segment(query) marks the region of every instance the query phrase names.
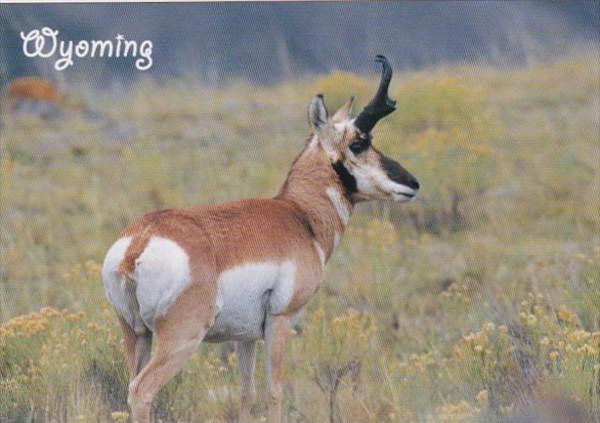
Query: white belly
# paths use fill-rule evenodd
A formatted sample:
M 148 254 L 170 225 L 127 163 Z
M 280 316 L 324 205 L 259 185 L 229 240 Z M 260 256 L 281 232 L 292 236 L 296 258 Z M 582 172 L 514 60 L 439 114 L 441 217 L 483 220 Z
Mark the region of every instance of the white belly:
M 267 313 L 277 314 L 283 312 L 289 304 L 294 292 L 295 266 L 291 261 L 279 263 L 249 263 L 227 270 L 220 275 L 218 282 L 217 308 L 218 312 L 215 322 L 204 339 L 209 342 L 219 342 L 233 340 L 257 340 L 263 337 L 265 317 Z

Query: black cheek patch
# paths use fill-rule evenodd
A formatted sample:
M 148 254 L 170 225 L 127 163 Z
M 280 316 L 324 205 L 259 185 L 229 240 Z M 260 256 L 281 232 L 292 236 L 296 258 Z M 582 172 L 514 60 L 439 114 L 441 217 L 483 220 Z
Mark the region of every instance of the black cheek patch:
M 332 166 L 339 178 L 345 190 L 347 195 L 350 196 L 355 193 L 358 192 L 357 187 L 357 183 L 355 178 L 348 170 L 340 160 L 339 160 L 332 164 Z

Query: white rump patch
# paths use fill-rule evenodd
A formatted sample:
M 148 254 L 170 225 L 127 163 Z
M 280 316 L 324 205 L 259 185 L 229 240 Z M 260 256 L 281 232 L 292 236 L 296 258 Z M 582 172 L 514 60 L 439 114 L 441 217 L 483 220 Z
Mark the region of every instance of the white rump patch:
M 134 327 L 134 320 L 133 311 L 129 309 L 121 281 L 122 275 L 117 271 L 125 255 L 131 241 L 131 237 L 125 237 L 117 240 L 109 249 L 105 257 L 102 270 L 102 277 L 106 296 L 108 300 L 114 307 L 118 315 L 122 317 L 131 327 Z
M 153 237 L 136 261 L 134 271 L 132 276 L 136 285 L 136 295 L 140 308 L 139 312 L 144 323 L 148 328 L 153 329 L 155 319 L 165 314 L 170 306 L 181 293 L 190 281 L 189 258 L 185 251 L 174 241 L 160 237 Z M 125 237 L 116 241 L 108 251 L 103 264 L 102 277 L 107 298 L 114 307 L 118 315 L 124 318 L 131 327 L 135 326 L 135 316 L 136 310 L 131 310 L 126 298 L 126 294 L 122 281 L 122 275 L 117 271 L 131 242 L 132 237 Z
M 227 270 L 221 274 L 218 280 L 219 287 L 217 297 L 218 314 L 214 324 L 205 337 L 206 341 L 245 340 L 256 340 L 263 337 L 264 321 L 267 311 L 273 314 L 281 313 L 287 308 L 294 294 L 296 265 L 290 261 L 280 263 L 272 262 L 243 264 Z
M 350 218 L 350 210 L 348 206 L 344 201 L 341 195 L 337 189 L 331 186 L 326 189 L 326 192 L 332 203 L 335 207 L 338 214 L 343 224 L 347 225 Z
M 169 308 L 190 282 L 191 278 L 188 254 L 175 242 L 169 239 L 154 236 L 136 261 L 133 277 L 136 284 L 136 293 L 142 319 L 146 325 L 152 329 L 155 319 L 165 315 Z

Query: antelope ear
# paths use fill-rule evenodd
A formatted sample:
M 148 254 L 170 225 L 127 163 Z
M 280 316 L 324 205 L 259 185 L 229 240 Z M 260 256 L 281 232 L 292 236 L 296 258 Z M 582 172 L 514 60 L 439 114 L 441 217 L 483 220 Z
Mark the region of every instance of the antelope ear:
M 348 120 L 351 118 L 354 97 L 350 97 L 348 101 L 336 112 L 332 118 L 332 122 L 338 123 L 343 121 Z
M 309 123 L 312 128 L 315 132 L 319 132 L 323 129 L 327 122 L 328 117 L 328 113 L 326 107 L 324 103 L 322 94 L 317 94 L 312 100 L 309 106 L 308 115 Z

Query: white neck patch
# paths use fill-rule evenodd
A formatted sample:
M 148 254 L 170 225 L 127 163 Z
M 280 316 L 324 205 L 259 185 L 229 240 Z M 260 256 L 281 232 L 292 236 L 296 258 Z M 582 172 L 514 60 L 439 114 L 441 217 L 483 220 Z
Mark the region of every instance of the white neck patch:
M 341 240 L 341 238 L 340 234 L 336 231 L 334 233 L 334 248 L 337 248 Z
M 334 206 L 344 226 L 347 225 L 350 217 L 350 210 L 348 206 L 344 201 L 341 195 L 337 189 L 330 185 L 326 190 L 327 195 Z
M 315 240 L 313 242 L 321 263 L 321 268 L 323 269 L 325 265 L 326 257 L 324 251 L 319 243 Z

